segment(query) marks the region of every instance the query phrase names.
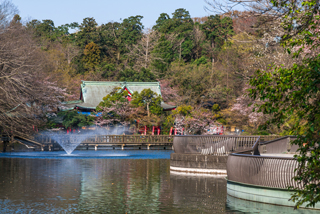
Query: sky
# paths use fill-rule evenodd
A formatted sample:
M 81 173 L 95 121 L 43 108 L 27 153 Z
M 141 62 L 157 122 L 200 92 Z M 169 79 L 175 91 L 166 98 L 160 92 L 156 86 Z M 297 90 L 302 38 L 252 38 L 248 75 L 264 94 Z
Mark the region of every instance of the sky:
M 191 17 L 201 17 L 209 15 L 213 15 L 205 10 L 203 6 L 207 6 L 204 0 L 162 0 L 158 1 L 152 0 L 78 0 L 11 0 L 18 8 L 20 12 L 19 13 L 23 20 L 29 20 L 36 19 L 41 20 L 46 19 L 50 19 L 54 21 L 55 26 L 59 26 L 65 24 L 75 22 L 81 23 L 84 18 L 89 17 L 93 17 L 99 25 L 112 21 L 118 22 L 122 19 L 132 16 L 141 15 L 145 18 L 141 19 L 145 28 L 151 28 L 155 23 L 161 13 L 168 13 L 172 18 L 172 13 L 179 8 L 183 8 L 190 12 Z

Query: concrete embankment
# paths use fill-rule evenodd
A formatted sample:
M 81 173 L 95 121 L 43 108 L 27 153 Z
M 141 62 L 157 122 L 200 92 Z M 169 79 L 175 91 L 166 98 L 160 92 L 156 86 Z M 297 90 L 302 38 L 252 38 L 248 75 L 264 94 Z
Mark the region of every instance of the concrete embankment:
M 218 156 L 208 155 L 194 154 L 190 154 L 172 153 L 170 159 L 170 170 L 179 172 L 192 173 L 216 174 L 226 174 L 227 172 L 226 170 L 227 156 Z

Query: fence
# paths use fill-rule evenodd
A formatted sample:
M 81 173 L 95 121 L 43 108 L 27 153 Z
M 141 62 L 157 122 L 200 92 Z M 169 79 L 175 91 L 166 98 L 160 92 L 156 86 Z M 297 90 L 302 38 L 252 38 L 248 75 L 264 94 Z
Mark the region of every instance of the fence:
M 69 141 L 80 141 L 82 145 L 83 144 L 138 144 L 167 145 L 171 145 L 173 141 L 173 136 L 161 135 L 140 136 L 130 135 L 102 135 L 90 136 L 84 135 L 78 134 L 80 135 L 40 135 L 36 137 L 37 141 L 43 144 L 51 144 L 55 142 L 56 141 L 64 141 L 62 142 Z
M 252 149 L 253 145 L 259 140 L 259 136 L 238 136 L 230 135 L 232 136 L 219 135 L 215 136 L 210 135 L 206 136 L 175 136 L 173 143 L 175 153 L 203 154 L 204 155 L 227 155 L 233 152 L 247 150 Z
M 92 136 L 86 139 L 83 143 L 87 143 L 106 144 L 154 144 L 152 145 L 159 144 L 172 144 L 173 140 L 173 136 L 161 135 L 138 136 L 132 135 L 99 135 L 97 136 Z
M 299 184 L 293 180 L 293 177 L 297 175 L 295 170 L 299 164 L 295 158 L 291 157 L 282 157 L 280 153 L 286 152 L 292 148 L 287 146 L 290 144 L 290 139 L 292 140 L 296 139 L 293 137 L 285 137 L 260 145 L 257 142 L 252 148 L 252 153 L 257 155 L 242 154 L 230 154 L 228 158 L 227 165 L 227 172 L 228 180 L 253 185 L 269 187 L 276 188 L 281 188 L 285 189 L 290 186 L 295 187 L 302 188 L 301 184 Z M 266 154 L 262 156 L 258 155 L 259 154 L 259 150 Z M 277 156 L 265 156 L 272 153 L 272 154 Z M 293 149 L 292 152 L 296 152 L 296 149 Z
M 288 186 L 299 187 L 297 183 L 292 179 L 296 174 L 295 170 L 298 166 L 298 162 L 294 158 L 278 157 L 270 157 L 260 156 L 241 154 L 230 154 L 228 158 L 227 165 L 227 172 L 228 180 L 254 185 L 270 187 L 275 188 L 287 188 Z

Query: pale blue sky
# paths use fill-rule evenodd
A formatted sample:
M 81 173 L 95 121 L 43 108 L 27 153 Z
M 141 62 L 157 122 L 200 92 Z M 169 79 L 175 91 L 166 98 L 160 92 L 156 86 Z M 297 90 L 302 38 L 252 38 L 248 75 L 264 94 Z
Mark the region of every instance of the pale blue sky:
M 201 17 L 209 14 L 203 8 L 207 5 L 204 0 L 163 0 L 159 1 L 149 0 L 124 0 L 120 1 L 114 0 L 11 0 L 18 8 L 20 12 L 20 15 L 24 20 L 35 19 L 41 20 L 45 19 L 49 19 L 53 20 L 56 26 L 68 23 L 75 22 L 81 23 L 84 17 L 94 17 L 99 25 L 111 21 L 119 21 L 121 17 L 123 19 L 131 16 L 140 15 L 144 16 L 143 21 L 145 28 L 151 28 L 161 13 L 167 13 L 171 16 L 174 11 L 179 8 L 184 8 L 190 12 L 191 17 Z

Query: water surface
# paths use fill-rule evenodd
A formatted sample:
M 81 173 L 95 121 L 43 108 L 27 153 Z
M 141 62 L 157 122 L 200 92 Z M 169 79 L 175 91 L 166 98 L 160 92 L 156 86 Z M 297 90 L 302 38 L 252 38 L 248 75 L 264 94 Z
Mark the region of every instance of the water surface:
M 227 197 L 226 182 L 225 177 L 205 176 L 196 176 L 174 173 L 170 172 L 170 162 L 169 158 L 171 151 L 145 151 L 77 151 L 73 156 L 67 156 L 63 153 L 47 152 L 0 154 L 0 202 L 0 213 L 137 213 L 288 213 L 288 207 L 284 210 L 276 206 L 262 206 L 255 203 Z M 94 158 L 90 153 L 100 154 L 98 158 Z

